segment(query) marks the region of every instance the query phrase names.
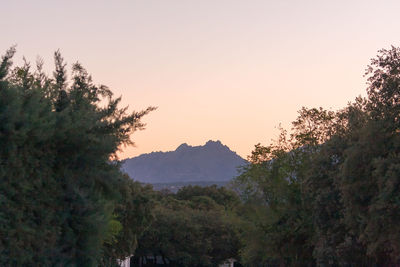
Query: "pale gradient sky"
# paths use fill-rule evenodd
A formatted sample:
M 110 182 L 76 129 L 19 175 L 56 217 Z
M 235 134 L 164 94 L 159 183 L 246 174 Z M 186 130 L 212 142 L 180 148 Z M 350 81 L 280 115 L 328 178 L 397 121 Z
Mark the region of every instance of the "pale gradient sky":
M 124 148 L 121 158 L 130 157 L 149 152 L 174 150 L 179 144 L 201 145 L 210 139 L 219 140 L 245 158 L 250 153 L 256 143 L 268 144 L 277 134 L 276 126 L 280 123 L 288 128 L 302 106 L 339 109 L 359 95 L 365 95 L 365 84 L 364 71 L 370 59 L 376 55 L 378 49 L 400 46 L 400 1 L 316 1 L 218 0 L 193 0 L 67 1 L 39 1 L 0 0 L 0 24 L 2 31 L 0 41 L 0 54 L 13 44 L 17 44 L 16 63 L 21 62 L 22 56 L 33 62 L 38 54 L 45 59 L 47 70 L 53 70 L 52 55 L 58 47 L 69 64 L 79 60 L 93 76 L 95 82 L 109 86 L 117 96 L 122 95 L 124 105 L 129 105 L 131 110 L 139 110 L 151 105 L 159 108 L 144 119 L 147 124 L 146 130 L 133 134 L 136 147 Z

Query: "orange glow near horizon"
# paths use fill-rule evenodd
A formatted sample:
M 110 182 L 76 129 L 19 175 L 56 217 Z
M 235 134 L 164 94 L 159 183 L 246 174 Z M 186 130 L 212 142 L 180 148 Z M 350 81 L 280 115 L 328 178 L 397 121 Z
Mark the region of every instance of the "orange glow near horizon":
M 267 1 L 263 0 L 245 1 L 231 0 L 177 1 L 136 0 L 126 1 L 18 1 L 4 0 L 1 5 L 3 14 L 0 20 L 3 30 L 0 48 L 0 54 L 13 44 L 17 44 L 16 64 L 20 63 L 23 56 L 33 62 L 38 54 L 44 58 L 48 72 L 52 71 L 52 52 L 59 48 L 70 67 L 77 59 L 92 74 L 94 82 L 108 85 L 118 97 L 122 95 L 122 105 L 129 106 L 129 110 L 140 110 L 150 106 L 159 107 L 142 120 L 147 123 L 146 130 L 135 132 L 132 138 L 137 147 L 124 147 L 120 158 L 137 156 L 142 153 L 174 150 L 181 144 L 202 145 L 209 140 L 219 140 L 245 158 L 257 143 L 268 144 L 277 134 L 277 126 L 281 123 L 284 128 L 288 128 L 302 106 L 313 107 L 322 107 L 335 110 L 343 107 L 359 95 L 365 95 L 364 70 L 380 48 L 399 46 L 400 18 L 397 13 L 400 8 L 400 1 L 387 1 L 380 3 L 373 1 Z

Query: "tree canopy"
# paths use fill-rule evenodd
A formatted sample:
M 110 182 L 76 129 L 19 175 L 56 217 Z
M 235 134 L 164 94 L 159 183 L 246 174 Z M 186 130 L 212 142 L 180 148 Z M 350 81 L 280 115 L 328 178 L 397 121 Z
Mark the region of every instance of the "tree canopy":
M 400 101 L 400 49 L 392 46 L 389 50 L 382 49 L 367 69 L 366 74 L 368 81 L 367 98 L 358 97 L 355 101 L 337 112 L 314 108 L 302 108 L 289 134 L 283 129 L 279 140 L 268 146 L 257 145 L 249 159 L 249 164 L 242 169 L 241 175 L 235 179 L 236 186 L 246 204 L 243 215 L 246 219 L 245 232 L 253 233 L 244 237 L 244 247 L 242 251 L 243 262 L 252 265 L 261 265 L 273 262 L 286 265 L 400 265 L 400 233 L 398 224 L 400 191 L 399 153 L 400 135 L 399 121 Z
M 145 127 L 140 118 L 155 109 L 151 107 L 139 112 L 127 113 L 127 108 L 119 108 L 120 98 L 114 98 L 112 92 L 106 86 L 93 84 L 91 77 L 79 63 L 73 64 L 70 81 L 67 74 L 66 65 L 59 51 L 55 52 L 55 70 L 52 78 L 43 73 L 43 63 L 39 61 L 34 71 L 27 61 L 23 66 L 12 68 L 12 59 L 16 48 L 10 48 L 3 57 L 0 66 L 0 206 L 0 265 L 28 265 L 32 263 L 39 265 L 69 265 L 92 266 L 98 264 L 105 251 L 104 245 L 113 242 L 119 231 L 127 231 L 124 220 L 132 215 L 122 213 L 121 198 L 128 202 L 136 202 L 146 207 L 146 201 L 136 200 L 139 186 L 127 181 L 119 169 L 119 165 L 115 160 L 117 151 L 122 144 L 131 144 L 130 134 L 134 131 Z M 130 198 L 126 198 L 126 190 L 130 190 Z M 136 220 L 138 226 L 146 222 Z M 135 228 L 132 234 L 136 234 L 140 228 Z M 132 248 L 124 250 L 132 252 Z
M 164 262 L 174 266 L 217 266 L 230 258 L 238 258 L 238 252 L 240 245 L 237 223 L 235 214 L 231 213 L 239 203 L 238 197 L 234 192 L 224 188 L 210 187 L 189 186 L 181 189 L 175 194 L 168 194 L 158 193 L 158 199 L 154 213 L 154 220 L 139 239 L 139 246 L 134 255 L 140 260 L 148 256 L 161 256 Z
M 87 71 L 78 63 L 72 64 L 72 71 L 69 76 L 63 58 L 58 51 L 54 53 L 55 69 L 51 77 L 43 73 L 43 62 L 38 61 L 34 70 L 28 62 L 13 68 L 12 61 L 16 48 L 8 49 L 0 64 L 0 266 L 117 266 L 117 260 L 133 255 L 139 260 L 152 256 L 159 256 L 171 266 L 216 266 L 229 258 L 235 258 L 246 266 L 400 266 L 400 227 L 398 223 L 400 214 L 400 47 L 380 50 L 366 70 L 368 85 L 366 98 L 359 97 L 342 109 L 335 111 L 318 108 L 302 108 L 289 131 L 282 129 L 277 140 L 266 146 L 257 144 L 232 184 L 234 190 L 213 186 L 208 187 L 186 186 L 174 194 L 167 191 L 154 191 L 150 185 L 142 185 L 121 172 L 116 152 L 123 144 L 132 144 L 131 133 L 145 127 L 141 119 L 155 108 L 150 107 L 143 111 L 128 113 L 126 108 L 118 107 L 122 98 L 115 98 L 110 89 L 102 85 L 95 85 Z

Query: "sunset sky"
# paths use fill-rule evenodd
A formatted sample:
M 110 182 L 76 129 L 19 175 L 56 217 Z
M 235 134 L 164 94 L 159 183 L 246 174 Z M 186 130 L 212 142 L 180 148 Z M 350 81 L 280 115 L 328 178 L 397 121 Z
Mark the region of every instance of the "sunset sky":
M 288 128 L 302 106 L 335 109 L 343 107 L 359 95 L 365 95 L 366 82 L 363 76 L 366 67 L 379 49 L 400 46 L 400 1 L 329 1 L 207 0 L 194 0 L 66 1 L 37 1 L 0 0 L 0 23 L 1 27 L 0 50 L 1 55 L 13 44 L 17 44 L 17 54 L 14 61 L 19 64 L 24 56 L 32 63 L 39 54 L 45 61 L 47 71 L 51 73 L 53 66 L 52 53 L 59 48 L 70 67 L 76 61 L 81 62 L 92 75 L 95 82 L 109 86 L 117 96 L 122 95 L 124 105 L 129 105 L 130 110 L 139 110 L 149 106 L 158 106 L 157 110 L 145 117 L 146 130 L 134 133 L 132 137 L 137 146 L 124 148 L 121 158 L 130 157 L 149 152 L 174 150 L 179 144 L 202 145 L 209 139 L 219 140 L 243 157 L 248 155 L 256 143 L 267 144 L 276 137 L 278 124 Z

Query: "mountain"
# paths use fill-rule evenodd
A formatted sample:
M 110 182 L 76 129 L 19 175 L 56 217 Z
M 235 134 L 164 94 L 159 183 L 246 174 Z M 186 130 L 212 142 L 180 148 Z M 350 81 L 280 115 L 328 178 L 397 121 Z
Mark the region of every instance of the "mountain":
M 146 183 L 165 183 L 188 182 L 217 182 L 228 181 L 237 175 L 237 167 L 244 165 L 246 161 L 219 141 L 213 141 L 209 140 L 204 146 L 191 146 L 185 143 L 179 146 L 175 151 L 163 152 L 154 152 L 147 154 L 143 154 L 137 157 L 126 159 L 122 165 L 122 170 L 126 172 L 129 176 L 135 180 Z

